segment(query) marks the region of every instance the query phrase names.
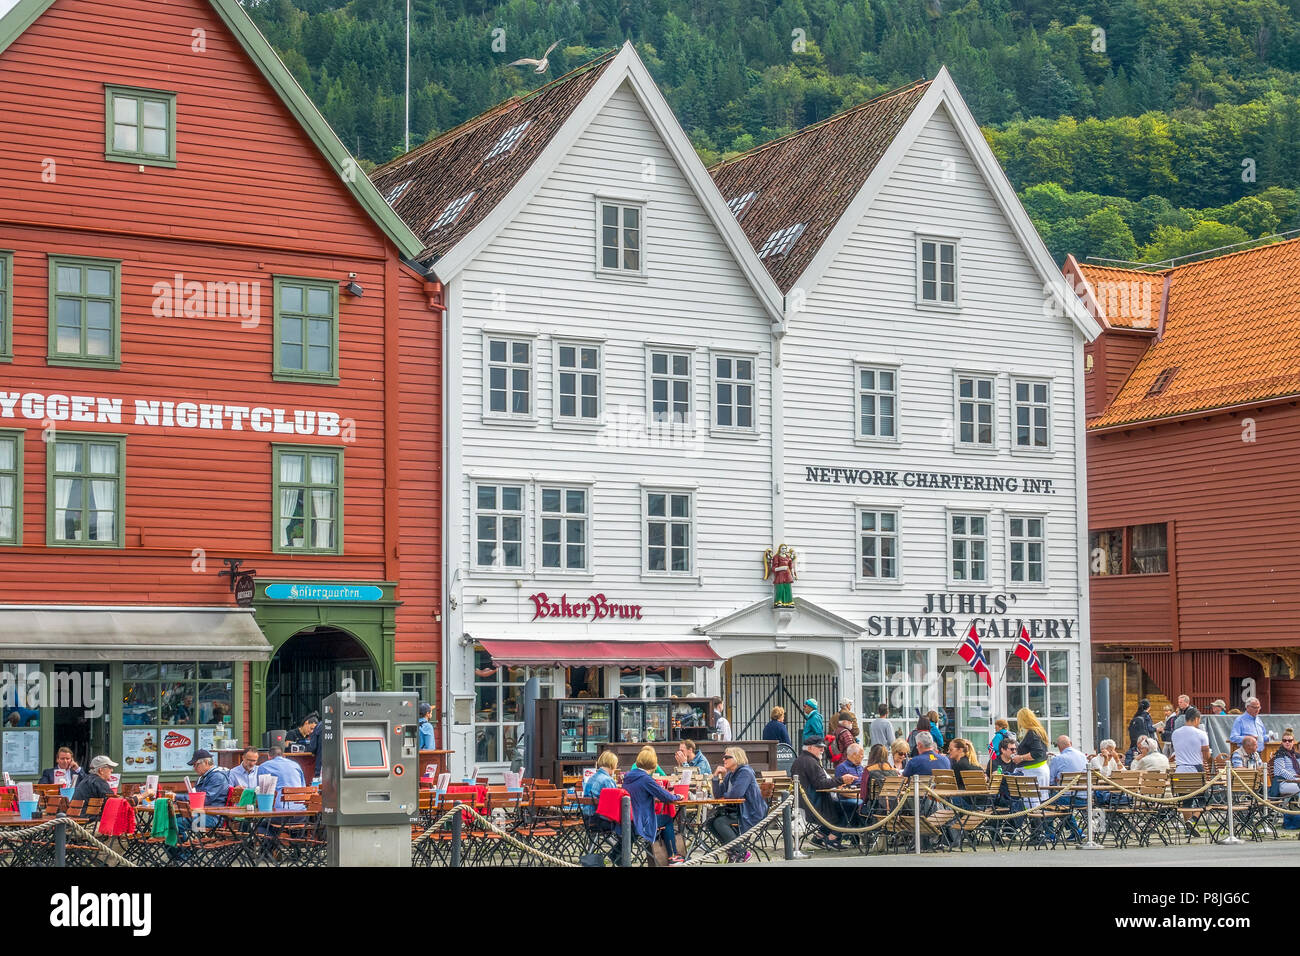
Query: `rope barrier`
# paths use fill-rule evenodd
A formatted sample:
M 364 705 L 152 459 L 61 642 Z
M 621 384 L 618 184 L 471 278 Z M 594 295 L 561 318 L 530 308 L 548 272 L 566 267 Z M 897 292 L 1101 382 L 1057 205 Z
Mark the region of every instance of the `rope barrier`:
M 530 846 L 497 826 L 471 806 L 466 805 L 460 808 L 467 811 L 476 819 L 482 822 L 486 828 L 497 834 L 526 853 L 551 862 L 559 866 L 578 869 L 579 865 L 559 858 Z
M 1052 797 L 1024 810 L 1004 813 L 990 813 L 969 808 L 959 807 L 949 802 L 939 795 L 932 787 L 927 785 L 923 790 L 937 802 L 957 813 L 984 819 L 1010 820 L 1035 814 L 1052 805 L 1074 791 L 1062 790 Z M 980 794 L 980 791 L 970 791 L 975 794 Z M 991 791 L 983 795 L 988 795 Z
M 1239 791 L 1234 788 L 1234 796 L 1243 793 L 1247 795 L 1256 802 L 1284 814 L 1300 814 L 1300 804 L 1294 804 L 1289 808 L 1284 804 L 1277 804 L 1260 795 L 1252 788 L 1243 785 L 1243 789 Z M 1241 781 L 1240 772 L 1233 767 L 1232 772 L 1234 779 Z
M 0 842 L 10 842 L 17 843 L 52 830 L 60 824 L 66 826 L 65 835 L 73 835 L 96 848 L 124 866 L 135 867 L 135 863 L 127 859 L 102 842 L 97 835 L 69 817 L 61 820 L 53 820 L 30 827 L 17 830 L 0 831 Z
M 904 792 L 899 798 L 895 807 L 875 823 L 864 827 L 853 828 L 835 824 L 825 819 L 812 803 L 801 804 L 801 808 L 810 812 L 827 828 L 840 833 L 854 834 L 871 832 L 880 829 L 901 812 L 907 799 L 912 795 Z
M 439 829 L 458 812 L 460 812 L 460 807 L 449 811 L 433 823 L 417 837 L 412 838 L 412 849 L 423 841 L 430 839 L 432 834 Z
M 1116 782 L 1107 778 L 1106 789 L 1117 790 L 1121 792 L 1150 803 L 1171 805 L 1178 804 L 1209 791 L 1213 787 L 1226 781 L 1226 774 L 1220 772 L 1213 777 L 1201 788 L 1192 792 L 1175 797 L 1164 797 L 1147 794 L 1131 790 Z
M 763 835 L 770 823 L 793 798 L 792 792 L 787 792 L 771 806 L 767 815 L 761 820 L 749 829 L 741 833 L 737 837 L 707 853 L 697 856 L 693 855 L 685 861 L 686 866 L 697 865 L 712 862 L 724 853 L 728 853 L 739 845 L 753 840 L 757 837 Z

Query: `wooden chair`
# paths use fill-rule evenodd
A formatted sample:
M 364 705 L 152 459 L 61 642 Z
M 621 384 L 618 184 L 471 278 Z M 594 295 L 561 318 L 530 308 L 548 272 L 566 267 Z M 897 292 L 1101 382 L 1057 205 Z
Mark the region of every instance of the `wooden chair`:
M 932 771 L 933 788 L 941 791 L 958 789 L 957 782 L 957 772 L 950 769 L 945 769 L 939 768 Z

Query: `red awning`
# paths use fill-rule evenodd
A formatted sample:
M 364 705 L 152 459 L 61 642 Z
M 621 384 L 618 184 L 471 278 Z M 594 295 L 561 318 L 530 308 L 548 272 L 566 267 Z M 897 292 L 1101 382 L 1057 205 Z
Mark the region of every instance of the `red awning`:
M 655 642 L 494 640 L 483 639 L 479 642 L 489 654 L 495 664 L 519 666 L 574 666 L 597 665 L 649 666 L 665 664 L 679 666 L 711 666 L 721 659 L 705 641 Z

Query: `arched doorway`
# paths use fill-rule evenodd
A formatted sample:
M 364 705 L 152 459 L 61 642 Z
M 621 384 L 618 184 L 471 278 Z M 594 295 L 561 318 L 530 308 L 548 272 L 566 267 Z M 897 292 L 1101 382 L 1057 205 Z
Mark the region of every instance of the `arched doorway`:
M 732 716 L 733 733 L 736 739 L 757 739 L 769 718 L 772 707 L 779 705 L 786 710 L 785 722 L 793 742 L 801 739 L 804 720 L 802 708 L 803 701 L 811 697 L 818 701 L 820 711 L 828 717 L 836 711 L 839 698 L 839 670 L 831 660 L 813 654 L 794 652 L 765 652 L 739 655 L 728 660 L 730 676 L 726 690 Z
M 327 625 L 316 625 L 297 632 L 280 646 L 269 663 L 266 678 L 266 729 L 289 729 L 297 726 L 306 713 L 319 710 L 324 697 L 347 688 L 359 692 L 378 690 L 378 681 L 375 663 L 366 648 L 355 636 L 340 628 Z

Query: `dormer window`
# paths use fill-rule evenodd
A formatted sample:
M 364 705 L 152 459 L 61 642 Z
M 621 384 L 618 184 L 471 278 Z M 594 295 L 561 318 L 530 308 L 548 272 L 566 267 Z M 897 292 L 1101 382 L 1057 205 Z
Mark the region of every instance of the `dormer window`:
M 799 223 L 773 232 L 765 241 L 759 252 L 760 259 L 788 253 L 804 230 L 807 224 Z
M 497 156 L 510 152 L 518 142 L 531 124 L 531 119 L 514 126 L 504 132 L 484 158 L 484 161 L 490 160 Z
M 430 233 L 440 228 L 453 224 L 476 194 L 475 192 L 470 192 L 450 202 L 431 228 Z

